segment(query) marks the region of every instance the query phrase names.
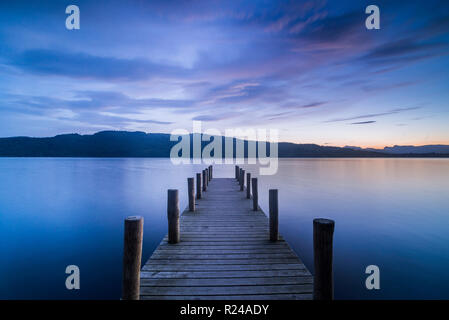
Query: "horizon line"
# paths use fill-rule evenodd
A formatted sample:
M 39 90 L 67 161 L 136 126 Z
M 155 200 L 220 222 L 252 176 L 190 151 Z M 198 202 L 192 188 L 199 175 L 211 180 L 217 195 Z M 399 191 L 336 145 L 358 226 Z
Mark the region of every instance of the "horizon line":
M 288 143 L 302 145 L 306 145 L 310 144 L 325 147 L 352 148 L 371 149 L 377 149 L 384 150 L 385 148 L 400 147 L 413 147 L 436 146 L 449 146 L 449 142 L 443 143 L 439 142 L 435 142 L 422 144 L 398 144 L 382 145 L 373 146 L 359 145 L 343 144 L 337 145 L 324 143 L 324 144 L 317 143 L 311 142 L 300 142 L 284 140 L 277 143 Z M 171 133 L 161 132 L 149 132 L 138 130 L 129 131 L 129 130 L 112 130 L 102 130 L 91 133 L 80 133 L 76 132 L 56 134 L 52 136 L 34 136 L 20 135 L 12 136 L 0 137 L 0 139 L 19 138 L 33 138 L 37 139 L 52 138 L 59 136 L 67 135 L 71 135 L 90 136 L 103 132 L 118 132 L 139 133 L 143 133 L 148 135 L 153 134 L 160 134 L 171 135 Z M 191 132 L 188 134 L 199 134 L 196 132 Z M 230 137 L 223 134 L 221 137 Z M 201 132 L 199 133 L 207 135 L 206 133 Z M 257 142 L 262 140 L 254 140 Z

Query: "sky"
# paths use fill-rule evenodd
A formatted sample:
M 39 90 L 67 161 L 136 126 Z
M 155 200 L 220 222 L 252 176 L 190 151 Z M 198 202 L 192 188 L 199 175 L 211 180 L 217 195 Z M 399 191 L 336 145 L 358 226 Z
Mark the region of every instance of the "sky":
M 192 120 L 201 121 L 203 129 L 214 128 L 223 133 L 227 129 L 278 129 L 281 141 L 341 146 L 381 147 L 395 145 L 449 144 L 449 1 L 418 1 L 383 0 L 361 1 L 259 1 L 172 0 L 154 1 L 26 1 L 0 1 L 0 137 L 21 136 L 41 137 L 67 133 L 89 134 L 104 130 L 120 130 L 169 133 L 176 129 L 192 130 Z M 367 30 L 365 8 L 372 3 L 380 8 L 380 30 Z M 67 6 L 73 4 L 80 8 L 80 30 L 67 30 L 65 24 Z

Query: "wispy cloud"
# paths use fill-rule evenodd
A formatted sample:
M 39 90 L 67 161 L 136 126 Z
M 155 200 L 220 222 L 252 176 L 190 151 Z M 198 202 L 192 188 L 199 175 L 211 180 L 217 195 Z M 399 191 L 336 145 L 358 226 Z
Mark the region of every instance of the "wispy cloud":
M 394 109 L 384 112 L 378 113 L 366 114 L 350 117 L 340 118 L 336 118 L 324 121 L 325 122 L 338 122 L 354 120 L 361 119 L 377 117 L 386 116 L 396 114 L 407 111 L 420 109 L 420 107 L 409 107 L 405 108 L 398 108 Z
M 307 104 L 302 104 L 295 102 L 289 102 L 282 105 L 282 108 L 301 109 L 306 109 L 319 107 L 324 105 L 328 102 L 322 101 L 315 101 L 317 102 L 305 103 Z
M 369 124 L 376 123 L 376 121 L 364 121 L 360 122 L 354 122 L 350 124 L 352 125 L 358 125 Z
M 144 59 L 128 59 L 113 57 L 105 57 L 88 54 L 80 52 L 76 53 L 42 49 L 38 50 L 28 50 L 10 58 L 9 65 L 17 67 L 21 69 L 35 74 L 61 76 L 75 78 L 97 79 L 104 80 L 122 80 L 131 81 L 142 80 L 163 75 L 166 77 L 171 76 L 181 77 L 187 75 L 188 71 L 182 67 L 165 65 L 154 63 Z
M 65 5 L 43 0 L 36 11 L 34 1 L 20 0 L 10 4 L 0 3 L 0 137 L 13 132 L 35 134 L 52 130 L 59 134 L 67 130 L 83 131 L 92 128 L 140 128 L 147 124 L 165 131 L 178 124 L 184 126 L 193 119 L 212 122 L 214 126 L 256 125 L 278 127 L 291 134 L 290 140 L 302 138 L 317 142 L 340 137 L 350 137 L 354 126 L 341 126 L 341 132 L 329 132 L 327 123 L 370 124 L 382 117 L 396 115 L 396 124 L 405 122 L 400 115 L 415 109 L 411 116 L 427 119 L 413 122 L 420 130 L 413 131 L 439 135 L 445 131 L 430 114 L 436 114 L 446 106 L 447 76 L 440 64 L 447 64 L 449 49 L 448 1 L 431 0 L 423 1 L 410 0 L 406 7 L 401 0 L 377 0 L 381 9 L 381 30 L 366 31 L 364 5 L 355 0 L 336 3 L 324 0 L 298 1 L 283 0 L 253 1 L 137 1 L 125 2 L 116 0 L 78 1 L 82 14 L 81 30 L 67 31 L 61 21 Z M 392 105 L 419 105 L 431 101 L 425 108 L 407 108 L 387 109 Z M 393 135 L 399 127 L 385 121 L 380 124 Z M 33 121 L 22 120 L 33 116 Z M 360 134 L 360 140 L 369 138 Z

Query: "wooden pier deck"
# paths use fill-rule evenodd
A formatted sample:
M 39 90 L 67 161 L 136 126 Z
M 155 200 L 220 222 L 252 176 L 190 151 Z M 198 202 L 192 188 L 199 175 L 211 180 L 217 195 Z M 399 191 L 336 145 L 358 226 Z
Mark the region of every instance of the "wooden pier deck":
M 202 199 L 195 199 L 196 207 L 195 212 L 190 212 L 187 208 L 180 217 L 181 242 L 170 245 L 165 237 L 141 270 L 140 291 L 140 299 L 177 299 L 194 300 L 231 299 L 246 300 L 259 299 L 263 300 L 276 299 L 312 299 L 313 285 L 313 277 L 298 257 L 281 236 L 277 242 L 270 242 L 268 219 L 262 210 L 252 211 L 252 201 L 246 198 L 246 192 L 242 192 L 236 179 L 228 178 L 215 178 L 210 181 L 206 192 L 202 193 Z

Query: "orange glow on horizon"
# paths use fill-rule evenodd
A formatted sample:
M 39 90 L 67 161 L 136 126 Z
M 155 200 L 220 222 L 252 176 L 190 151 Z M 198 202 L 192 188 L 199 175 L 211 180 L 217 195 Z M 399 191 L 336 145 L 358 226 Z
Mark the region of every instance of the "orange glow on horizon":
M 338 147 L 343 147 L 348 146 L 359 147 L 363 149 L 369 148 L 378 149 L 382 149 L 385 147 L 392 147 L 396 145 L 399 146 L 415 146 L 415 147 L 427 145 L 449 145 L 449 140 L 445 141 L 437 140 L 426 141 L 408 142 L 401 142 L 395 143 L 389 142 L 383 143 L 369 144 L 359 143 L 361 144 L 349 143 L 331 143 L 309 142 L 294 139 L 290 140 L 291 139 L 282 140 L 281 138 L 280 142 L 285 142 L 299 144 L 316 144 L 321 146 Z

